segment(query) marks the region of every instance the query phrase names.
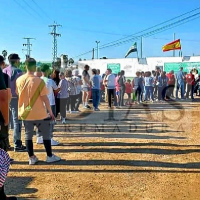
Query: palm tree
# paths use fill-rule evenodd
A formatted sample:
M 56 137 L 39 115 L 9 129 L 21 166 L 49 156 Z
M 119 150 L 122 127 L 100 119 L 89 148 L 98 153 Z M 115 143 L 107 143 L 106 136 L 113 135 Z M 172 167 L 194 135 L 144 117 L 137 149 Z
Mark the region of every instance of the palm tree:
M 70 65 L 74 63 L 74 61 L 71 57 L 68 62 L 69 62 L 69 66 Z
M 6 50 L 4 50 L 3 49 L 2 54 L 4 58 L 5 60 L 7 56 L 7 54 L 8 54 Z

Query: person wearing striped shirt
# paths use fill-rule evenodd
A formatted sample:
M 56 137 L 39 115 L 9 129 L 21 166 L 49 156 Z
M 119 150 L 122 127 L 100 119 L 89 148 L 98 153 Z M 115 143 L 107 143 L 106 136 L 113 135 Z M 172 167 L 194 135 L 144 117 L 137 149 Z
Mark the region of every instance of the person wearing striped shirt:
M 4 185 L 7 175 L 9 171 L 10 163 L 10 158 L 7 152 L 6 152 L 2 149 L 0 149 L 0 200 L 17 200 L 17 198 L 15 197 L 7 197 L 4 191 Z

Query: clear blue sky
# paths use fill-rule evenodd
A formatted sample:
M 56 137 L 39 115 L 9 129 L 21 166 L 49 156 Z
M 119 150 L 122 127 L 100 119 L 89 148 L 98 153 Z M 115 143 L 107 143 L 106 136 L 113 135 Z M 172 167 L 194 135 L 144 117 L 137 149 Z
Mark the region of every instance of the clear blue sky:
M 97 0 L 34 0 L 47 14 L 47 16 L 36 6 L 32 0 L 1 0 L 1 10 L 0 15 L 1 23 L 0 52 L 5 49 L 10 53 L 18 52 L 23 60 L 26 54 L 22 52 L 22 45 L 25 41 L 22 37 L 33 37 L 37 39 L 32 42 L 32 56 L 38 60 L 51 60 L 52 42 L 52 37 L 48 34 L 52 30 L 47 26 L 55 21 L 64 27 L 58 29 L 58 32 L 62 34 L 62 38 L 58 38 L 58 55 L 67 54 L 72 57 L 88 51 L 96 47 L 95 40 L 101 41 L 101 45 L 137 32 L 194 9 L 200 6 L 200 0 L 160 0 Z M 144 38 L 143 52 L 144 56 L 165 56 L 172 55 L 172 52 L 166 53 L 162 53 L 162 46 L 167 43 L 173 41 L 173 33 L 176 32 L 176 37 L 182 39 L 182 47 L 184 55 L 200 54 L 200 40 L 199 36 L 200 28 L 200 18 L 186 24 L 148 38 Z M 104 50 L 100 50 L 100 57 L 105 56 L 109 58 L 122 58 L 125 54 L 133 42 L 121 46 L 109 48 Z M 91 53 L 80 57 L 88 59 L 92 57 Z M 132 54 L 130 57 L 136 56 L 136 54 Z M 109 34 L 102 33 L 113 33 L 113 35 Z

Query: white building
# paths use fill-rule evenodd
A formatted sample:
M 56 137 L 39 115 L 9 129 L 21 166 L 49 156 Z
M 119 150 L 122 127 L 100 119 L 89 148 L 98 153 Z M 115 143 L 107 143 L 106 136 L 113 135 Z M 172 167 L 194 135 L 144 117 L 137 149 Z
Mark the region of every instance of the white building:
M 90 66 L 90 68 L 100 69 L 102 75 L 105 72 L 107 68 L 111 68 L 113 72 L 113 73 L 117 73 L 122 70 L 126 71 L 125 72 L 126 77 L 134 77 L 136 73 L 136 71 L 151 71 L 156 69 L 156 67 L 160 67 L 164 71 L 168 72 L 173 69 L 175 72 L 178 71 L 181 66 L 184 68 L 184 72 L 188 73 L 191 69 L 195 68 L 199 70 L 200 72 L 200 56 L 187 56 L 183 57 L 148 57 L 144 59 L 133 58 L 113 59 L 97 59 L 92 60 L 80 61 L 78 63 L 78 67 L 80 70 L 80 74 L 86 64 Z

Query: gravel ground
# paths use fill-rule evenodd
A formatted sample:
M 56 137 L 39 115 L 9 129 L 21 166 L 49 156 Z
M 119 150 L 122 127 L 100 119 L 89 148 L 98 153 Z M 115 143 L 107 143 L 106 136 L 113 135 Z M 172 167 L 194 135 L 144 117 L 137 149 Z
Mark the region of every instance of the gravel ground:
M 61 125 L 59 121 L 55 128 L 54 137 L 62 144 L 53 148 L 54 153 L 62 158 L 62 161 L 57 163 L 48 165 L 44 161 L 46 157 L 43 146 L 34 144 L 35 150 L 35 154 L 39 157 L 40 161 L 37 165 L 33 166 L 28 165 L 27 153 L 19 153 L 9 152 L 11 156 L 15 161 L 11 168 L 6 184 L 6 191 L 8 195 L 15 195 L 24 200 L 32 199 L 53 200 L 153 200 L 196 200 L 200 199 L 200 157 L 199 116 L 200 102 L 198 98 L 195 102 L 173 102 L 161 104 L 154 104 L 136 105 L 118 110 L 107 110 L 105 105 L 101 105 L 101 112 L 84 111 L 80 114 L 68 115 L 67 125 Z

